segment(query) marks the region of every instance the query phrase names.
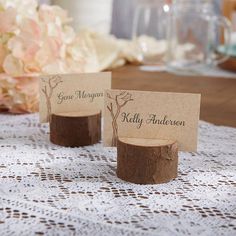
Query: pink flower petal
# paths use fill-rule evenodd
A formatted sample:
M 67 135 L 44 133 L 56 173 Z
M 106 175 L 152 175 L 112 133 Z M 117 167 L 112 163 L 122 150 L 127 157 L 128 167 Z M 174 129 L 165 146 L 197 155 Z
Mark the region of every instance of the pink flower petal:
M 5 33 L 12 32 L 16 27 L 16 10 L 12 8 L 9 8 L 4 11 L 0 12 L 0 33 Z
M 8 55 L 5 59 L 3 65 L 4 70 L 7 74 L 17 76 L 17 75 L 21 75 L 24 74 L 23 65 L 23 64 L 20 60 L 16 58 L 11 55 Z

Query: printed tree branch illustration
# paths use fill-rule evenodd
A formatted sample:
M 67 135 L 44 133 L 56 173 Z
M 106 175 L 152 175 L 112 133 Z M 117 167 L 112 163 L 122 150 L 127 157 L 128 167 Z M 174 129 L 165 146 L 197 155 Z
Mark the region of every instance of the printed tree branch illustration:
M 59 84 L 63 82 L 60 76 L 54 76 L 48 79 L 42 79 L 44 84 L 42 90 L 42 91 L 44 94 L 46 99 L 47 109 L 47 115 L 46 120 L 50 122 L 51 118 L 51 114 L 52 110 L 51 100 L 54 90 Z
M 116 146 L 117 144 L 118 131 L 118 127 L 117 120 L 120 114 L 121 110 L 128 102 L 133 101 L 132 96 L 131 94 L 125 91 L 113 97 L 108 93 L 107 92 L 107 97 L 112 100 L 113 100 L 107 107 L 111 115 L 112 119 L 112 125 L 113 133 L 112 142 L 112 146 Z M 113 104 L 115 101 L 115 109 Z

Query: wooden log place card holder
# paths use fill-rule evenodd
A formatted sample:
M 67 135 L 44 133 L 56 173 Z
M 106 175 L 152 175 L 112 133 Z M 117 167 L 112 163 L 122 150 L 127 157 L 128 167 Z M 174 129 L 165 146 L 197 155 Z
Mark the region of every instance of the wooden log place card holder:
M 178 146 L 176 141 L 166 140 L 151 139 L 123 138 L 118 138 L 117 147 L 117 176 L 120 178 L 129 182 L 140 184 L 156 184 L 168 182 L 173 179 L 177 177 L 178 159 Z
M 71 74 L 57 75 L 51 75 L 40 77 L 40 121 L 43 123 L 50 122 L 50 139 L 52 143 L 67 147 L 77 147 L 95 144 L 101 140 L 101 116 L 103 112 L 104 104 L 104 91 L 111 88 L 111 72 L 104 72 L 100 73 Z
M 154 184 L 167 183 L 178 176 L 178 151 L 188 151 L 192 152 L 197 150 L 198 125 L 200 109 L 200 94 L 165 93 L 116 90 L 108 90 L 105 92 L 104 127 L 104 132 L 103 141 L 105 146 L 117 146 L 117 176 L 121 179 L 132 183 L 141 184 Z
M 50 121 L 50 141 L 55 144 L 67 147 L 78 147 L 96 144 L 101 140 L 101 111 L 82 111 L 80 112 L 74 112 L 60 113 L 52 114 Z

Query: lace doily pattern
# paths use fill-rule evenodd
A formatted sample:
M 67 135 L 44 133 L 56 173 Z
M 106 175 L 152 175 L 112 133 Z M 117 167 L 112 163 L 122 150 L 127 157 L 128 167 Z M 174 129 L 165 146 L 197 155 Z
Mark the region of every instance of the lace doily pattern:
M 17 116 L 0 115 L 0 232 L 4 235 L 172 235 L 236 235 L 236 129 L 232 128 L 215 126 L 204 122 L 200 122 L 199 147 L 197 153 L 180 153 L 179 174 L 178 178 L 170 183 L 159 185 L 138 185 L 127 183 L 116 177 L 116 150 L 112 148 L 103 148 L 101 144 L 82 148 L 64 148 L 49 143 L 48 126 L 44 124 L 39 124 L 37 114 Z

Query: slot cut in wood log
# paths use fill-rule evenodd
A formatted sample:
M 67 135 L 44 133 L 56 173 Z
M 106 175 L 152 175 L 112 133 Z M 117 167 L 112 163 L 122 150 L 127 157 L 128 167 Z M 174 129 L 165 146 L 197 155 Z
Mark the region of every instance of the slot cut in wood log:
M 80 112 L 58 113 L 51 115 L 50 130 L 50 141 L 55 144 L 62 146 L 69 147 L 78 147 L 96 144 L 101 140 L 101 111 L 82 111 Z
M 165 140 L 149 139 L 125 138 L 118 138 L 117 147 L 117 175 L 119 178 L 128 182 L 139 184 L 157 184 L 164 183 L 168 182 L 177 177 L 178 167 L 178 146 L 176 141 Z

